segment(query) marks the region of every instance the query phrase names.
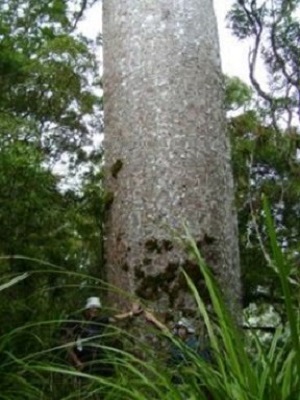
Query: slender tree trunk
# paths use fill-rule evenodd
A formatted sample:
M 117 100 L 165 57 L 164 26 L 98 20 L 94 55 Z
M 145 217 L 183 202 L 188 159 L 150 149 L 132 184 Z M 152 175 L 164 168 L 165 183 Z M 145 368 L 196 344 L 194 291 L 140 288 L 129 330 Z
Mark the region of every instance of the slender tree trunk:
M 179 268 L 184 267 L 202 292 L 204 288 L 198 268 L 191 262 L 181 247 L 173 241 L 173 232 L 182 233 L 183 224 L 187 225 L 205 259 L 213 269 L 232 301 L 238 300 L 240 293 L 240 280 L 236 216 L 233 204 L 233 187 L 228 139 L 226 135 L 221 72 L 216 21 L 211 0 L 103 0 L 104 77 L 106 189 L 110 203 L 105 246 L 109 282 L 124 290 L 153 302 L 162 310 L 170 309 L 187 310 L 194 306 Z

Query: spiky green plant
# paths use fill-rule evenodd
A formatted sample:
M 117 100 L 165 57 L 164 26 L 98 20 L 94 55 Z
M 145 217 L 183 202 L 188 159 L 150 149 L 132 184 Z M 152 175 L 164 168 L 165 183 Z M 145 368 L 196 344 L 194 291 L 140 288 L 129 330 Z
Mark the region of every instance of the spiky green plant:
M 222 399 L 239 400 L 298 400 L 300 391 L 300 364 L 298 296 L 294 293 L 300 289 L 293 276 L 294 272 L 276 241 L 276 233 L 268 206 L 265 201 L 264 213 L 272 251 L 272 266 L 279 275 L 285 307 L 287 325 L 278 328 L 269 344 L 265 343 L 259 335 L 253 335 L 251 351 L 249 351 L 249 340 L 229 313 L 226 304 L 209 268 L 203 260 L 195 242 L 187 231 L 184 241 L 189 251 L 198 264 L 206 284 L 214 313 L 209 312 L 207 307 L 190 277 L 183 272 L 194 296 L 198 314 L 205 324 L 212 356 L 208 361 L 187 348 L 182 348 L 189 363 L 183 366 L 175 367 L 176 371 L 172 370 L 165 362 L 163 355 L 158 354 L 142 340 L 137 342 L 131 331 L 116 327 L 107 334 L 122 339 L 124 347 L 117 347 L 107 344 L 99 344 L 109 354 L 107 361 L 113 363 L 116 372 L 112 377 L 94 376 L 77 371 L 67 364 L 59 357 L 54 357 L 54 353 L 59 349 L 64 351 L 64 345 L 54 344 L 45 333 L 45 327 L 53 332 L 62 319 L 30 321 L 25 325 L 3 333 L 0 339 L 0 348 L 2 361 L 0 365 L 0 399 L 11 400 L 25 399 L 32 400 L 102 399 L 111 400 L 152 400 L 156 399 L 177 400 L 186 399 L 193 400 Z M 0 286 L 0 290 L 4 291 L 21 280 L 31 278 L 25 274 L 10 280 Z M 166 339 L 181 348 L 183 346 L 170 333 Z M 179 384 L 175 384 L 171 377 L 174 373 L 179 374 L 181 379 Z M 19 351 L 20 343 L 24 346 L 24 351 Z M 132 352 L 126 344 L 131 343 Z

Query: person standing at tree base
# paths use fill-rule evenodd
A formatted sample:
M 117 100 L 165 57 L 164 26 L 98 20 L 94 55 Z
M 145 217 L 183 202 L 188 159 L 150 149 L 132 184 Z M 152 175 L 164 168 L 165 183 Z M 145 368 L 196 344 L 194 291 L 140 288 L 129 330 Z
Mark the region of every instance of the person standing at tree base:
M 182 373 L 185 368 L 193 368 L 193 363 L 195 362 L 195 358 L 200 357 L 203 361 L 208 362 L 212 361 L 211 355 L 209 349 L 201 346 L 200 342 L 196 336 L 196 331 L 191 321 L 184 317 L 175 323 L 174 328 L 172 332 L 148 310 L 144 310 L 144 315 L 147 321 L 152 323 L 168 337 L 169 337 L 171 342 L 169 346 L 167 361 L 167 365 L 172 371 L 172 375 L 171 380 L 173 384 L 178 385 L 184 384 Z M 202 386 L 202 391 L 206 393 L 207 399 L 211 398 L 208 390 L 199 382 L 199 385 Z
M 130 311 L 112 316 L 101 315 L 102 306 L 99 297 L 91 297 L 87 299 L 81 318 L 71 317 L 62 328 L 62 340 L 67 348 L 67 356 L 69 363 L 75 367 L 78 371 L 91 374 L 98 374 L 104 376 L 110 376 L 114 373 L 114 369 L 112 363 L 103 348 L 104 342 L 104 331 L 109 324 L 129 318 L 131 318 L 141 313 L 140 305 L 134 304 Z

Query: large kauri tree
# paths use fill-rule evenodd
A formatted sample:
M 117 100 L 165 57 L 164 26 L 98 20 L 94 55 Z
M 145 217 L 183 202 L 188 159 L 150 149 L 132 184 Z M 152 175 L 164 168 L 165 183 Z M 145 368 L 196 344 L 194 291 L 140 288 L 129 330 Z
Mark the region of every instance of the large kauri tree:
M 194 307 L 184 279 L 180 271 L 184 268 L 204 294 L 204 286 L 197 266 L 192 263 L 182 247 L 173 240 L 175 233 L 181 235 L 184 223 L 195 239 L 202 254 L 233 301 L 238 299 L 240 294 L 238 245 L 237 241 L 236 216 L 233 203 L 233 184 L 230 163 L 230 151 L 225 129 L 222 82 L 216 21 L 211 0 L 181 0 L 176 2 L 168 0 L 104 0 L 103 5 L 105 149 L 107 195 L 110 202 L 105 245 L 108 276 L 110 283 L 155 304 L 159 310 L 175 309 L 187 312 Z

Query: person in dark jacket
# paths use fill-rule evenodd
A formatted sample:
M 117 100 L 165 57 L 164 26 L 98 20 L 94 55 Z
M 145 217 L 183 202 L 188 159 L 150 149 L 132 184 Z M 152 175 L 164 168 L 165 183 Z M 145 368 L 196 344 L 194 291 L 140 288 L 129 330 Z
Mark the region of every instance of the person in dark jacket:
M 102 304 L 99 297 L 91 297 L 87 299 L 81 318 L 73 316 L 69 318 L 62 328 L 62 342 L 66 345 L 68 360 L 77 370 L 89 373 L 98 373 L 102 375 L 109 375 L 113 374 L 113 369 L 111 365 L 104 361 L 106 357 L 105 352 L 101 346 L 104 332 L 107 325 L 127 318 L 131 318 L 141 313 L 140 306 L 135 303 L 130 311 L 112 316 L 101 315 Z
M 172 332 L 175 337 L 179 339 L 185 346 L 194 351 L 197 352 L 199 348 L 199 343 L 195 335 L 195 329 L 192 323 L 186 318 L 182 318 L 174 324 L 174 328 Z M 182 347 L 176 345 L 172 343 L 169 351 L 170 355 L 169 363 L 173 364 L 184 361 L 184 355 Z M 160 321 L 149 311 L 145 309 L 144 314 L 147 321 L 152 323 L 166 335 L 170 335 L 170 329 Z
M 182 379 L 180 375 L 181 368 L 191 364 L 193 357 L 192 355 L 200 357 L 209 363 L 208 350 L 206 349 L 201 349 L 199 341 L 195 334 L 195 329 L 191 321 L 186 318 L 182 318 L 175 323 L 173 331 L 170 332 L 169 328 L 160 321 L 149 311 L 145 309 L 144 314 L 147 321 L 152 323 L 168 337 L 173 334 L 178 341 L 171 340 L 170 343 L 168 353 L 167 365 L 175 371 L 172 377 L 172 382 L 176 384 L 182 383 Z

